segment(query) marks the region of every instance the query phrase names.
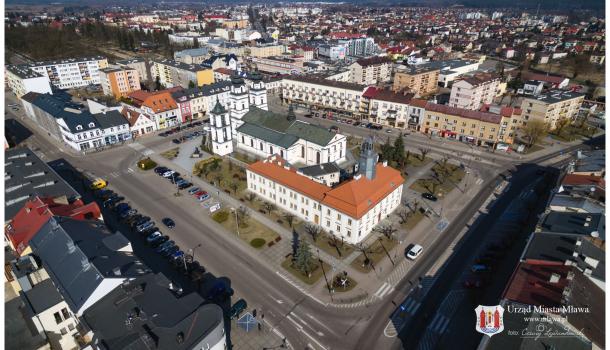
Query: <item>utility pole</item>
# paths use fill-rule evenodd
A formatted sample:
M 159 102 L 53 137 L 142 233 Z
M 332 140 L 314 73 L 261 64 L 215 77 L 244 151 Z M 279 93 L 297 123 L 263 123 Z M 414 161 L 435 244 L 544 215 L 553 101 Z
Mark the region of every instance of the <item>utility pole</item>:
M 326 283 L 327 288 L 331 301 L 333 301 L 334 302 L 332 294 L 331 287 L 328 280 L 323 264 L 323 262 L 320 257 L 319 249 L 317 249 L 318 256 L 318 260 L 322 269 L 323 273 Z

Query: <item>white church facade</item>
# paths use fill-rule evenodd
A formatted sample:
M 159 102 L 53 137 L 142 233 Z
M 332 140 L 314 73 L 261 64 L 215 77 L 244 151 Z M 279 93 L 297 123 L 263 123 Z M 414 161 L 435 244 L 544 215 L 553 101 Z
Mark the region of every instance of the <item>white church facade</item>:
M 302 121 L 297 120 L 291 106 L 286 116 L 268 111 L 266 88 L 261 76 L 255 72 L 248 87 L 242 77 L 236 76 L 231 79 L 232 83 L 227 110 L 218 102 L 210 112 L 212 149 L 214 153 L 223 156 L 231 153 L 236 149 L 264 158 L 277 154 L 291 164 L 307 166 L 334 162 L 339 163 L 346 160 L 347 140 L 344 135 L 332 132 L 325 128 Z

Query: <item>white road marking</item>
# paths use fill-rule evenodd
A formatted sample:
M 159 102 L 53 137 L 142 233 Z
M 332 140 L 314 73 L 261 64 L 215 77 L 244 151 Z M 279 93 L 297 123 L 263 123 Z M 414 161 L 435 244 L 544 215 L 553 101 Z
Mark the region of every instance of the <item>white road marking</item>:
M 311 314 L 307 313 L 306 315 L 315 322 L 324 328 L 331 333 L 336 334 L 336 333 L 329 328 L 324 324 L 313 316 Z
M 128 168 L 127 171 L 129 173 L 134 173 L 134 170 L 132 168 Z
M 377 291 L 374 295 L 375 296 L 380 299 L 384 297 L 385 295 L 394 290 L 394 286 L 393 288 L 392 285 L 386 282 L 384 282 L 384 283 Z
M 297 328 L 297 332 L 298 331 L 302 333 L 313 341 L 320 347 L 325 350 L 327 349 L 320 343 L 319 343 L 317 339 L 316 339 L 304 330 L 303 326 L 296 321 L 290 316 L 292 315 L 287 315 L 286 318 L 292 322 Z

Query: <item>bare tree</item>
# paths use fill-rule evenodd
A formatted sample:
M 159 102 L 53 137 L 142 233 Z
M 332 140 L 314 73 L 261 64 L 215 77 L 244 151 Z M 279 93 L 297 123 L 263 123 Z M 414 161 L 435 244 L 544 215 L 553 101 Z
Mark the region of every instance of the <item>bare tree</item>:
M 216 184 L 216 185 L 220 187 L 222 179 L 223 179 L 223 176 L 219 174 L 217 174 L 214 176 L 214 180 Z
M 560 136 L 562 132 L 570 123 L 571 122 L 569 118 L 563 117 L 561 118 L 560 118 L 556 121 L 555 126 L 554 132 L 559 136 Z
M 252 192 L 249 192 L 244 198 L 246 200 L 251 203 L 257 198 L 257 194 Z
M 321 227 L 317 225 L 307 223 L 304 228 L 305 228 L 305 230 L 312 238 L 315 243 L 322 231 Z
M 264 201 L 266 202 L 263 203 L 263 207 L 265 211 L 269 214 L 276 210 L 276 206 L 272 203 Z
M 292 229 L 293 225 L 293 224 L 295 217 L 293 214 L 289 213 L 285 213 L 283 216 L 283 217 L 287 222 Z
M 247 223 L 250 218 L 250 211 L 247 207 L 243 206 L 240 206 L 237 210 L 237 222 L 238 226 L 242 226 Z
M 531 147 L 542 139 L 546 135 L 548 128 L 545 122 L 540 120 L 532 120 L 527 122 L 525 126 L 521 128 L 521 130 L 528 141 L 528 147 Z
M 413 214 L 414 213 L 404 208 L 402 208 L 397 212 L 397 216 L 398 216 L 400 220 L 400 224 L 406 224 L 409 219 Z
M 426 156 L 430 151 L 430 148 L 424 147 L 419 147 L 418 149 L 420 153 L 421 157 L 421 161 L 424 161 Z
M 408 206 L 412 213 L 415 214 L 419 208 L 420 206 L 420 202 L 416 199 L 414 199 Z
M 356 247 L 363 255 L 364 256 L 363 267 L 369 267 L 369 266 L 374 270 L 375 268 L 373 262 L 369 257 L 368 254 L 372 254 L 373 253 L 370 247 L 365 246 L 361 243 L 356 246 Z
M 233 189 L 234 194 L 236 194 L 236 193 L 239 188 L 239 183 L 236 181 L 232 181 L 229 183 L 229 187 L 232 191 Z
M 386 238 L 391 239 L 393 238 L 393 234 L 398 231 L 396 230 L 398 229 L 394 228 L 392 224 L 388 224 L 384 225 L 381 225 L 375 228 L 374 230 L 378 232 L 383 234 Z

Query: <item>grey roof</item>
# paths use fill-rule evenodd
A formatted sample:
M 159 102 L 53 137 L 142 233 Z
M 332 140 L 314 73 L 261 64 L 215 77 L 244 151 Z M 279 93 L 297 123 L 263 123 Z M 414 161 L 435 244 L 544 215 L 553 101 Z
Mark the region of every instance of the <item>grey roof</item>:
M 199 48 L 187 49 L 175 52 L 174 55 L 175 58 L 181 58 L 185 56 L 206 56 L 210 53 L 209 52 L 208 48 L 204 47 Z
M 605 170 L 605 150 L 594 150 L 596 151 L 584 152 L 579 153 L 579 157 L 576 162 L 575 171 L 580 172 L 597 172 Z
M 50 167 L 45 163 L 29 149 L 25 147 L 17 147 L 5 151 L 5 220 L 11 220 L 23 206 L 26 201 L 37 196 L 44 197 L 54 197 L 65 196 L 70 199 L 80 198 L 80 194 L 66 182 Z
M 224 326 L 223 310 L 215 304 L 202 305 L 204 301 L 196 292 L 180 295 L 169 289 L 170 281 L 162 274 L 148 274 L 121 285 L 91 307 L 83 314 L 83 318 L 94 332 L 94 341 L 102 349 L 128 349 L 132 350 L 171 349 L 175 350 L 192 349 L 204 340 L 213 347 L 221 338 L 218 330 Z M 177 341 L 179 333 L 182 335 L 183 343 Z
M 525 260 L 536 260 L 556 262 L 563 264 L 569 260 L 583 272 L 586 268 L 591 269 L 591 275 L 601 281 L 605 281 L 605 251 L 595 245 L 587 238 L 582 239 L 569 234 L 565 234 L 542 232 L 537 232 L 532 234 L 524 251 L 522 258 Z M 577 252 L 577 256 L 573 255 Z
M 533 100 L 533 99 L 545 102 L 546 103 L 552 104 L 577 98 L 585 96 L 585 94 L 571 91 L 554 89 L 539 95 L 536 97 L 529 97 L 524 100 Z
M 95 119 L 101 128 L 105 129 L 122 125 L 128 124 L 127 120 L 119 111 L 115 110 L 111 110 L 106 112 L 93 115 Z
M 59 118 L 63 119 L 69 129 L 71 133 L 77 133 L 100 128 L 100 126 L 96 118 L 88 111 L 84 111 L 80 114 L 74 113 L 68 111 L 64 111 L 64 112 L 60 114 L 62 116 Z M 79 130 L 78 127 L 82 127 Z
M 203 66 L 195 64 L 187 64 L 185 63 L 167 59 L 162 59 L 164 60 L 154 60 L 153 62 L 159 63 L 165 65 L 171 66 L 175 68 L 192 72 L 197 72 L 203 70 L 204 68 Z
M 28 79 L 33 78 L 42 77 L 43 75 L 30 69 L 29 67 L 20 65 L 7 65 L 6 67 L 7 71 L 11 72 L 17 76 L 22 79 Z
M 81 104 L 75 103 L 71 101 L 71 96 L 66 93 L 58 93 L 50 94 L 39 94 L 32 102 L 33 105 L 39 108 L 48 113 L 56 118 L 63 118 L 64 113 L 68 113 L 73 114 L 73 113 L 64 111 L 66 107 L 74 110 L 83 110 L 84 106 Z
M 503 306 L 505 309 L 503 319 L 505 331 L 497 334 L 490 338 L 483 336 L 482 338 L 486 345 L 478 348 L 482 350 L 518 350 L 541 349 L 555 349 L 562 350 L 566 349 L 575 350 L 591 350 L 591 343 L 585 339 L 580 337 L 555 336 L 549 335 L 543 332 L 540 337 L 525 337 L 507 334 L 507 330 L 518 331 L 520 335 L 522 331 L 534 334 L 538 332 L 535 328 L 541 323 L 533 319 L 540 319 L 546 316 L 531 308 L 531 312 L 524 313 L 512 312 L 506 311 L 510 305 L 513 307 L 526 307 L 527 305 L 508 301 Z M 571 332 L 560 322 L 553 322 L 553 330 L 559 332 Z
M 421 69 L 425 68 L 428 69 L 440 69 L 441 73 L 447 71 L 476 63 L 475 61 L 471 61 L 458 59 L 451 59 L 453 60 L 433 61 L 427 62 L 416 66 L 418 67 L 422 67 Z
M 605 212 L 605 208 L 591 199 L 587 197 L 579 196 L 572 196 L 564 194 L 556 194 L 553 198 L 550 203 L 551 206 L 564 207 L 568 209 L 581 209 L 588 213 L 596 213 L 601 214 Z
M 248 111 L 241 120 L 245 123 L 236 130 L 256 138 L 260 138 L 280 146 L 285 147 L 293 144 L 300 138 L 325 147 L 333 138 L 336 134 L 322 127 L 297 120 L 290 120 L 285 116 L 255 107 L 250 107 L 249 113 Z
M 41 66 L 45 66 L 61 64 L 66 64 L 84 62 L 93 61 L 97 61 L 107 59 L 106 57 L 102 56 L 93 56 L 89 57 L 83 57 L 64 59 L 57 60 L 41 61 L 36 62 L 23 65 L 33 67 Z
M 54 306 L 63 301 L 63 298 L 53 283 L 51 279 L 48 279 L 36 284 L 30 290 L 23 292 L 24 295 L 35 313 L 38 314 Z
M 210 68 L 216 60 L 223 60 L 225 63 L 225 65 L 228 65 L 231 59 L 234 59 L 235 61 L 239 60 L 235 54 L 215 54 L 210 57 L 202 62 L 201 64 L 202 66 Z
M 600 238 L 605 240 L 605 229 L 604 214 L 598 214 L 563 212 L 550 212 L 545 218 L 541 226 L 544 231 L 570 234 L 581 235 L 590 235 L 594 232 L 598 232 Z
M 131 251 L 117 251 L 113 244 L 107 245 L 105 239 L 113 235 L 101 221 L 84 221 L 55 216 L 44 225 L 30 241 L 30 245 L 34 254 L 40 258 L 49 275 L 73 311 L 77 312 L 84 305 L 104 279 L 111 278 L 130 278 L 140 276 L 150 272 L 149 268 L 140 261 Z
M 175 100 L 185 96 L 189 99 L 192 99 L 197 97 L 208 96 L 216 95 L 221 93 L 230 91 L 230 88 L 232 84 L 231 81 L 221 81 L 210 84 L 202 85 L 202 86 L 184 90 L 179 90 L 172 93 L 172 96 Z
M 138 57 L 134 58 L 116 61 L 116 64 L 123 65 L 128 65 L 134 63 L 145 62 L 145 59 L 143 58 Z
M 331 163 L 327 163 L 300 168 L 297 170 L 307 176 L 315 177 L 333 173 L 340 172 L 341 168 L 334 162 L 329 162 Z

